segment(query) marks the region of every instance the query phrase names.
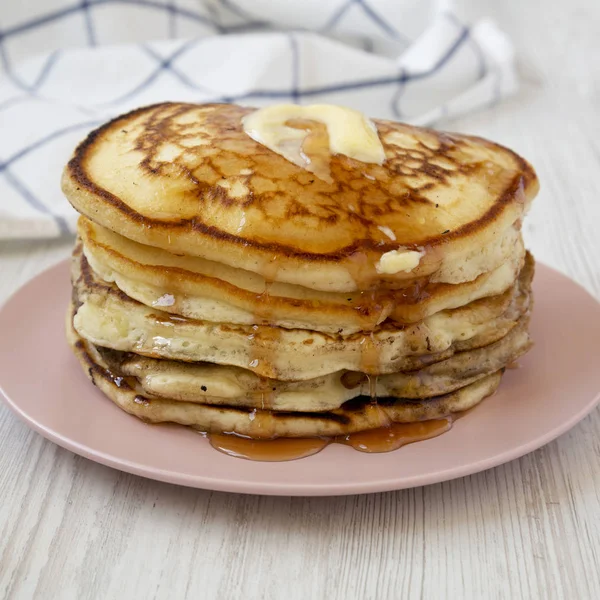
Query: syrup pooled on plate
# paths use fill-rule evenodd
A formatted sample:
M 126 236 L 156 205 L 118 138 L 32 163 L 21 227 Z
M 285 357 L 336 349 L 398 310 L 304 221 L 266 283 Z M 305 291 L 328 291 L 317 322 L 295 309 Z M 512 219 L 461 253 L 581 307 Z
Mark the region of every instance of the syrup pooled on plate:
M 233 434 L 208 434 L 209 443 L 216 449 L 230 456 L 256 461 L 271 462 L 279 462 L 293 460 L 307 457 L 319 452 L 330 443 L 327 438 L 279 438 L 267 440 L 253 439 Z
M 387 426 L 342 436 L 333 437 L 253 439 L 233 434 L 207 434 L 207 438 L 215 449 L 230 456 L 250 460 L 268 462 L 280 462 L 300 459 L 316 454 L 333 442 L 349 446 L 359 451 L 369 453 L 380 453 L 394 451 L 405 445 L 434 438 L 450 430 L 456 417 L 449 416 L 444 418 L 412 423 L 392 423 Z
M 330 444 L 335 443 L 349 446 L 358 451 L 369 453 L 379 453 L 393 451 L 405 445 L 437 437 L 451 429 L 455 416 L 411 423 L 393 423 L 377 402 L 377 375 L 380 359 L 380 349 L 375 341 L 372 330 L 361 339 L 361 373 L 347 372 L 342 379 L 342 384 L 349 389 L 357 388 L 367 380 L 370 403 L 366 406 L 366 410 L 376 413 L 371 421 L 380 423 L 380 427 L 350 434 L 332 437 L 282 438 L 252 438 L 231 433 L 205 434 L 210 443 L 216 450 L 233 457 L 266 462 L 279 462 L 300 459 L 316 454 Z M 258 332 L 279 329 L 266 326 L 255 327 L 255 332 L 252 336 L 252 356 L 255 361 L 271 359 Z M 248 416 L 253 422 L 256 416 L 253 411 Z M 270 400 L 269 389 L 263 396 Z M 263 402 L 262 409 L 269 408 L 268 403 Z M 267 434 L 268 426 L 260 433 Z M 263 420 L 258 420 L 257 425 L 261 424 Z M 270 316 L 263 313 L 262 318 Z M 268 285 L 264 293 L 268 294 Z
M 434 438 L 450 430 L 454 419 L 451 415 L 443 418 L 411 423 L 393 423 L 388 426 L 337 437 L 334 442 L 348 445 L 359 451 L 370 453 L 377 453 L 393 451 L 405 445 Z

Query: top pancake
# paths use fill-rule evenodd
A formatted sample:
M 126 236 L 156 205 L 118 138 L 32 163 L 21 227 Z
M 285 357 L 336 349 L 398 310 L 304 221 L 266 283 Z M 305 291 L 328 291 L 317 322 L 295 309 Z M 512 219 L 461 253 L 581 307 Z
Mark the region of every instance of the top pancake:
M 302 285 L 316 290 L 344 292 L 382 287 L 401 287 L 407 279 L 428 276 L 433 281 L 452 283 L 468 282 L 500 264 L 496 240 L 521 217 L 539 187 L 534 171 L 522 158 L 505 148 L 479 138 L 439 132 L 386 121 L 375 121 L 387 158 L 382 165 L 363 163 L 342 155 L 330 156 L 332 183 L 326 182 L 251 139 L 242 129 L 241 118 L 253 110 L 233 105 L 215 104 L 201 105 L 168 103 L 143 108 L 121 116 L 91 133 L 76 151 L 63 176 L 63 190 L 76 209 L 94 221 L 130 239 L 175 253 L 200 257 L 261 274 L 265 279 Z M 385 252 L 408 249 L 425 252 L 418 266 L 411 271 L 385 275 L 377 274 L 376 265 Z

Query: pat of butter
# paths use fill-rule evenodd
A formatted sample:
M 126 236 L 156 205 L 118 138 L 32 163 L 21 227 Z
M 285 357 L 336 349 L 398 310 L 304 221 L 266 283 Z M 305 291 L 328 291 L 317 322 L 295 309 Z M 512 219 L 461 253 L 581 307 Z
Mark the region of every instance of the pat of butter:
M 409 272 L 418 266 L 421 259 L 424 254 L 424 251 L 406 250 L 399 249 L 390 251 L 382 255 L 379 261 L 376 265 L 376 271 L 380 274 L 388 274 L 392 275 L 401 272 Z
M 304 167 L 298 160 L 298 148 L 309 132 L 287 126 L 288 120 L 303 119 L 321 122 L 327 127 L 330 153 L 341 154 L 366 163 L 382 164 L 385 159 L 385 154 L 374 123 L 358 111 L 348 108 L 326 104 L 303 106 L 288 104 L 279 104 L 257 110 L 241 119 L 244 130 L 251 138 L 294 163 Z

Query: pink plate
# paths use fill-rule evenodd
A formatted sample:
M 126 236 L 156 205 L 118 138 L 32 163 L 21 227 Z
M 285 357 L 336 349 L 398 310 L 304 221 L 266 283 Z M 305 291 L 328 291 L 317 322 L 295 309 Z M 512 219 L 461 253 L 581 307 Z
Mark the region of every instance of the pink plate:
M 594 408 L 600 396 L 600 306 L 587 292 L 566 277 L 543 265 L 538 265 L 534 287 L 536 295 L 532 331 L 536 346 L 521 362 L 521 369 L 507 371 L 498 393 L 456 423 L 450 433 L 385 454 L 365 454 L 341 445 L 331 445 L 317 455 L 291 462 L 267 463 L 231 458 L 213 449 L 208 442 L 193 431 L 179 426 L 149 426 L 121 411 L 90 384 L 68 347 L 64 335 L 64 316 L 70 292 L 68 265 L 65 261 L 35 278 L 15 294 L 0 311 L 0 390 L 13 411 L 41 435 L 80 455 L 117 469 L 154 479 L 194 487 L 233 492 L 284 495 L 336 495 L 387 491 L 434 483 L 475 473 L 501 464 L 535 450 L 570 429 Z

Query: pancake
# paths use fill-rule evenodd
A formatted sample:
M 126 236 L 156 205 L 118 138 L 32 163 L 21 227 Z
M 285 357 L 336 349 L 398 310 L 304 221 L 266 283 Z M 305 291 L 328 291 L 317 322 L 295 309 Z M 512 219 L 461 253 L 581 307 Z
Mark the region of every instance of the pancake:
M 518 283 L 507 298 L 495 297 L 478 300 L 464 307 L 438 313 L 417 324 L 403 327 L 387 320 L 372 332 L 342 336 L 298 329 L 285 329 L 260 325 L 248 326 L 198 321 L 175 316 L 146 306 L 130 298 L 113 285 L 99 279 L 90 268 L 80 249 L 75 255 L 73 263 L 73 279 L 77 308 L 74 324 L 78 334 L 96 345 L 157 358 L 195 362 L 203 361 L 246 368 L 261 376 L 282 380 L 306 380 L 343 370 L 357 371 L 370 374 L 384 374 L 407 370 L 446 358 L 453 352 L 481 347 L 499 340 L 510 331 L 528 310 L 530 285 L 533 272 L 533 263 L 530 257 L 521 272 Z M 497 305 L 505 312 L 493 315 Z
M 147 396 L 211 405 L 222 405 L 296 412 L 319 412 L 340 408 L 343 403 L 358 396 L 366 396 L 372 393 L 369 378 L 361 373 L 346 371 L 304 381 L 287 382 L 263 378 L 245 369 L 229 366 L 220 366 L 208 363 L 188 363 L 150 358 L 96 347 L 103 360 L 113 372 L 135 379 L 135 387 Z M 519 359 L 532 345 L 527 331 L 528 319 L 524 317 L 518 325 L 499 341 L 479 349 L 455 353 L 452 357 L 412 372 L 396 373 L 376 377 L 375 392 L 378 397 L 396 397 L 414 400 L 447 394 L 494 373 Z
M 525 251 L 519 230 L 510 228 L 503 242 L 514 252 L 504 263 L 492 271 L 481 275 L 473 281 L 460 284 L 433 283 L 425 280 L 416 281 L 406 288 L 398 290 L 376 290 L 365 293 L 349 292 L 345 294 L 311 290 L 300 286 L 276 282 L 269 285 L 260 275 L 196 257 L 179 256 L 129 240 L 82 217 L 78 226 L 86 257 L 95 272 L 106 281 L 113 282 L 128 296 L 148 306 L 158 307 L 163 311 L 197 320 L 251 325 L 266 324 L 292 329 L 301 328 L 330 333 L 349 334 L 372 329 L 388 318 L 402 324 L 418 322 L 442 310 L 459 307 L 481 298 L 502 294 L 512 286 L 523 264 Z
M 514 251 L 505 239 L 522 218 L 539 186 L 531 165 L 510 150 L 480 138 L 440 132 L 387 121 L 374 121 L 387 158 L 382 165 L 357 161 L 338 153 L 329 157 L 331 181 L 324 181 L 250 138 L 242 129 L 241 119 L 253 109 L 221 104 L 200 105 L 169 103 L 142 108 L 122 116 L 93 131 L 78 148 L 64 171 L 62 190 L 79 213 L 126 238 L 176 254 L 199 257 L 262 275 L 266 279 L 329 292 L 345 292 L 404 287 L 407 281 L 427 277 L 432 282 L 455 284 L 470 281 L 501 266 Z M 315 126 L 315 139 L 323 138 L 324 127 Z M 419 255 L 416 265 L 403 259 Z
M 81 215 L 72 263 L 72 302 L 67 315 L 67 339 L 88 378 L 118 407 L 148 423 L 177 423 L 211 434 L 233 433 L 250 438 L 331 438 L 398 424 L 440 419 L 471 409 L 496 390 L 505 369 L 533 345 L 528 333 L 534 260 L 524 249 L 521 222 L 539 186 L 532 167 L 514 152 L 486 140 L 385 121 L 370 121 L 357 112 L 339 107 L 280 105 L 258 110 L 233 105 L 164 103 L 135 110 L 96 129 L 79 145 L 63 174 L 63 192 Z
M 499 384 L 503 372 L 499 371 L 451 393 L 418 401 L 380 398 L 377 404 L 371 403 L 369 398 L 359 398 L 344 404 L 341 408 L 332 411 L 296 413 L 292 412 L 250 409 L 231 406 L 216 406 L 144 396 L 117 372 L 111 370 L 94 345 L 79 337 L 73 327 L 68 327 L 69 342 L 85 373 L 98 388 L 121 409 L 149 423 L 176 423 L 192 427 L 204 432 L 227 432 L 257 438 L 331 436 L 341 435 L 386 426 L 396 422 L 405 423 L 438 418 L 470 409 L 494 392 Z

